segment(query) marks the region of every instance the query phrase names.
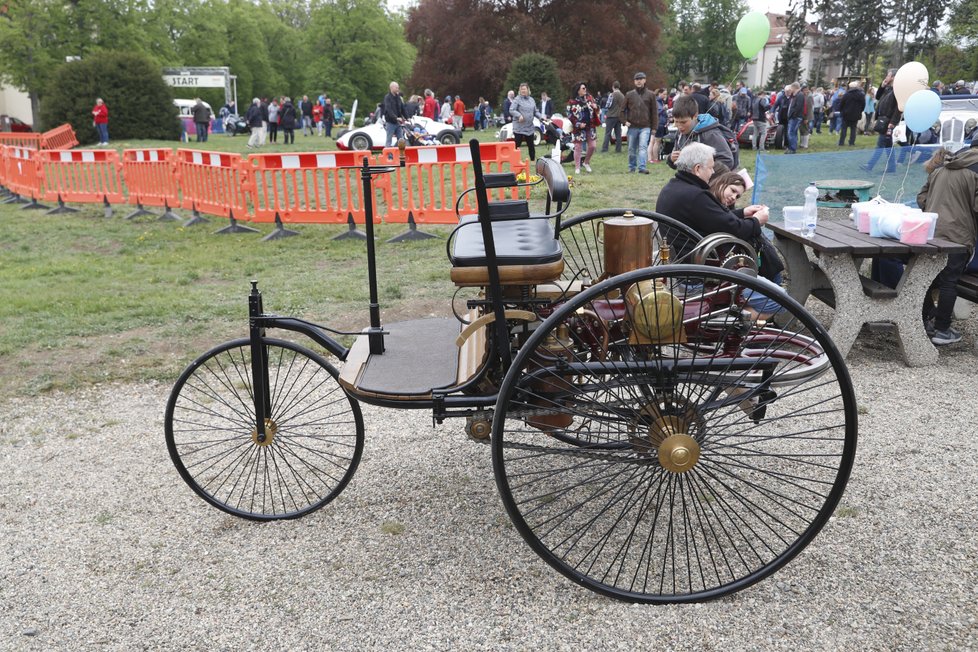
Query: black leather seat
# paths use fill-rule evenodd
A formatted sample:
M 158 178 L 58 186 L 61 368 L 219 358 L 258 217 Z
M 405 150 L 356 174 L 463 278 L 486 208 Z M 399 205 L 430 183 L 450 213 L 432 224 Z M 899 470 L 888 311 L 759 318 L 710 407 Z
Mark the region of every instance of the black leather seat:
M 561 259 L 562 253 L 560 243 L 554 236 L 552 224 L 546 219 L 517 219 L 504 221 L 493 221 L 492 230 L 498 265 L 541 265 L 555 262 Z M 453 249 L 452 262 L 454 266 L 465 267 L 485 266 L 487 261 L 483 236 L 477 215 L 463 217 L 456 236 Z

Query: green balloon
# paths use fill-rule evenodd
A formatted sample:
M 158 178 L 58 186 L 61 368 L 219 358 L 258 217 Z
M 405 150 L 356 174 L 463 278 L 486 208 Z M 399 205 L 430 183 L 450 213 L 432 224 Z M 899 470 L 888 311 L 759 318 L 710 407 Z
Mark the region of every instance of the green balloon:
M 757 55 L 767 42 L 770 34 L 770 25 L 767 17 L 762 12 L 750 11 L 739 22 L 736 29 L 736 43 L 740 52 L 745 58 L 750 59 Z

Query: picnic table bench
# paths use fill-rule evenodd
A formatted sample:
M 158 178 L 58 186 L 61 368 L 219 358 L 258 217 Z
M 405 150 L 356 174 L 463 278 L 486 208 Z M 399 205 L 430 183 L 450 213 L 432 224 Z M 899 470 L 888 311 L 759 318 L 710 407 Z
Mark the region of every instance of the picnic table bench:
M 845 208 L 856 202 L 868 201 L 871 197 L 870 190 L 876 185 L 871 181 L 844 179 L 830 179 L 828 180 L 814 181 L 820 192 L 817 202 L 819 207 L 832 208 Z
M 907 244 L 894 240 L 873 237 L 858 231 L 850 221 L 819 221 L 815 237 L 808 238 L 775 224 L 766 225 L 775 233 L 775 243 L 785 259 L 788 280 L 786 291 L 802 304 L 811 295 L 836 309 L 829 333 L 843 356 L 848 354 L 863 324 L 874 322 L 891 322 L 896 326 L 898 340 L 904 359 L 909 366 L 933 365 L 938 358 L 936 349 L 926 334 L 921 316 L 921 308 L 930 284 L 945 265 L 948 254 L 965 252 L 967 248 L 960 244 L 934 239 L 925 244 Z M 907 261 L 904 272 L 896 288 L 887 287 L 864 275 L 860 267 L 864 260 L 898 255 Z M 978 279 L 974 279 L 975 295 L 978 299 Z

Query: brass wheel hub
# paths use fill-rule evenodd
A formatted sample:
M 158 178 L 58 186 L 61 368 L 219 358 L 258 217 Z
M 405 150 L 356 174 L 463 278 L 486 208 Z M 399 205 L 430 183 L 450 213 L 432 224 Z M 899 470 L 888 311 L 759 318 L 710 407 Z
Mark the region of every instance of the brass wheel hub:
M 632 425 L 632 433 L 631 442 L 636 451 L 647 456 L 657 455 L 661 466 L 668 471 L 675 473 L 684 473 L 695 466 L 700 456 L 700 445 L 690 433 L 702 432 L 704 425 L 703 420 L 687 400 L 668 398 L 645 405 Z
M 270 418 L 265 418 L 265 433 L 264 440 L 259 441 L 259 435 L 257 427 L 253 428 L 251 435 L 253 441 L 256 445 L 264 447 L 270 446 L 273 442 L 277 431 L 277 425 L 275 421 Z
M 690 435 L 679 433 L 667 437 L 658 448 L 659 461 L 663 468 L 674 473 L 683 473 L 693 468 L 696 464 L 700 455 L 700 446 Z

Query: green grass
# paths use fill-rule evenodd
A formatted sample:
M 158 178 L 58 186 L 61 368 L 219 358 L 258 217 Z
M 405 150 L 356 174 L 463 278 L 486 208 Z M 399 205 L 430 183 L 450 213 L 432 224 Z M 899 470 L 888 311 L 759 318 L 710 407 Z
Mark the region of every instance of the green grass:
M 168 383 L 195 357 L 223 340 L 247 335 L 247 295 L 251 278 L 260 281 L 266 311 L 299 316 L 345 330 L 358 330 L 367 323 L 367 286 L 364 242 L 332 239 L 347 229 L 345 225 L 298 225 L 299 237 L 263 242 L 257 234 L 214 235 L 227 221 L 211 217 L 210 223 L 189 227 L 142 218 L 131 221 L 120 219 L 128 207 L 116 207 L 116 218 L 104 219 L 101 205 L 79 205 L 81 213 L 49 216 L 40 211 L 24 211 L 14 204 L 0 206 L 0 393 L 26 395 L 105 382 L 155 379 Z M 450 227 L 421 226 L 440 238 L 393 245 L 385 241 L 406 230 L 402 224 L 379 226 L 377 252 L 382 312 L 385 321 L 433 314 L 450 315 L 452 293 L 444 240 Z M 612 152 L 593 156 L 593 174 L 574 175 L 571 215 L 608 207 L 653 209 L 658 192 L 673 173 L 665 164 L 653 165 L 649 176 L 627 175 L 627 155 Z M 199 148 L 245 152 L 245 138 L 219 135 Z M 332 141 L 297 135 L 295 148 L 278 145 L 262 151 L 313 151 Z M 834 136 L 813 137 L 812 151 L 834 151 Z M 118 147 L 177 147 L 176 143 L 141 141 L 114 144 Z M 741 163 L 753 170 L 754 153 L 744 150 Z M 494 131 L 477 133 L 481 140 L 494 140 Z M 870 137 L 860 137 L 860 144 L 873 145 Z M 259 228 L 266 234 L 272 229 L 263 223 Z

